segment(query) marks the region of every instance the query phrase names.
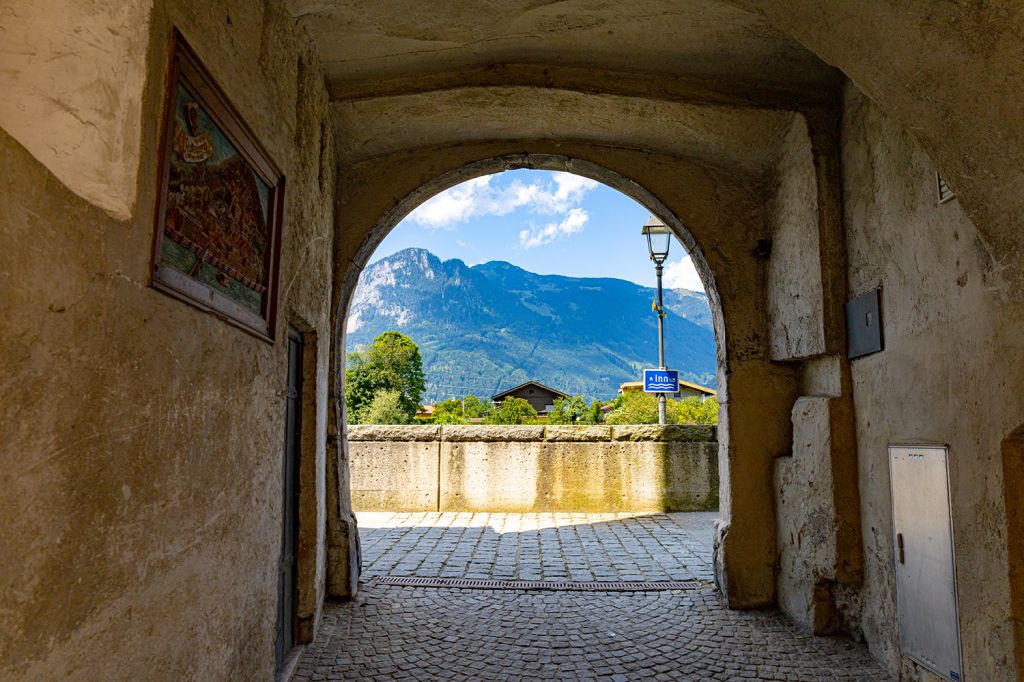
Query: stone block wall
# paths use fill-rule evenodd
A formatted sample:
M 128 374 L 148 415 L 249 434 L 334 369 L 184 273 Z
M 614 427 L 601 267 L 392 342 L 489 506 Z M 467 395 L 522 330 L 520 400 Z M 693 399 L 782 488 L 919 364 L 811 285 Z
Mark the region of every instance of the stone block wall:
M 718 459 L 717 428 L 713 426 L 372 426 L 351 426 L 348 432 L 353 509 L 357 511 L 465 511 L 548 512 L 690 511 L 718 509 Z

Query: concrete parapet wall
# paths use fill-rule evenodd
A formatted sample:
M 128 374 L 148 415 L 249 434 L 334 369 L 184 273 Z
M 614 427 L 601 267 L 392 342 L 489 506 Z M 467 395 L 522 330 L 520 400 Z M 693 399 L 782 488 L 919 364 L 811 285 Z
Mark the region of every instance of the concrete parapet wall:
M 496 511 L 519 512 L 556 511 L 687 511 L 716 509 L 718 504 L 718 449 L 716 427 L 703 425 L 569 426 L 388 426 L 367 425 L 348 428 L 353 508 L 357 511 Z

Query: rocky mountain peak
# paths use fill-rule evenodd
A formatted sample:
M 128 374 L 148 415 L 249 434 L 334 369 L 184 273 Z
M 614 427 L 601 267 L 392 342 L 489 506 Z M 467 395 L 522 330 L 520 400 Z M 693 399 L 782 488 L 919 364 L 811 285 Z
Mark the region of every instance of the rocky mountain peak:
M 426 249 L 408 248 L 370 264 L 363 272 L 351 305 L 348 329 L 349 350 L 370 342 L 378 334 L 393 328 L 409 336 L 421 347 L 428 384 L 427 399 L 433 401 L 472 393 L 486 398 L 502 389 L 534 379 L 569 393 L 604 399 L 613 397 L 622 382 L 637 380 L 644 366 L 653 366 L 657 358 L 656 318 L 650 311 L 654 290 L 620 279 L 567 277 L 532 273 L 502 260 L 469 267 L 459 259 L 443 261 Z M 666 355 L 671 366 L 680 369 L 682 378 L 701 384 L 715 384 L 715 348 L 707 297 L 701 292 L 667 289 Z

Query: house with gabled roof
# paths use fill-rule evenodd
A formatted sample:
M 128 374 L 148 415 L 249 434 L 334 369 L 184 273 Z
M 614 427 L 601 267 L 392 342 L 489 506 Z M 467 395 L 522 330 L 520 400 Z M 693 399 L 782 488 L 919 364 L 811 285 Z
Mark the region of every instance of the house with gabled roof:
M 571 398 L 568 394 L 532 380 L 492 396 L 496 408 L 508 397 L 515 397 L 527 400 L 540 415 L 553 411 L 555 398 Z

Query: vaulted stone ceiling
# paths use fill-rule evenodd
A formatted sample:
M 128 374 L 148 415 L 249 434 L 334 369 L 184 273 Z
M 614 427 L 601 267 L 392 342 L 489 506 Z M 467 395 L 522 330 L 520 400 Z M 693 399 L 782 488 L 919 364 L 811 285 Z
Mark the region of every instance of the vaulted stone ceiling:
M 398 0 L 288 0 L 289 10 L 317 41 L 332 101 L 339 164 L 347 165 L 404 150 L 486 141 L 573 140 L 599 145 L 626 146 L 691 159 L 733 172 L 759 176 L 773 165 L 781 133 L 792 121 L 792 110 L 835 103 L 841 75 L 755 14 L 713 0 L 614 2 L 602 0 L 488 0 L 454 3 L 410 3 Z
M 289 8 L 317 40 L 332 94 L 336 100 L 471 85 L 545 84 L 587 91 L 647 92 L 662 97 L 732 102 L 761 101 L 779 105 L 806 98 L 815 101 L 832 97 L 839 74 L 807 50 L 774 29 L 762 17 L 714 0 L 634 0 L 486 0 L 452 3 L 412 3 L 401 0 L 288 0 Z M 610 82 L 608 72 L 623 74 Z
M 371 116 L 411 107 L 414 118 L 425 102 L 408 96 L 442 92 L 467 100 L 462 118 L 487 118 L 503 101 L 499 93 L 482 109 L 482 90 L 520 87 L 634 99 L 790 111 L 834 104 L 844 75 L 916 136 L 955 190 L 993 255 L 1004 263 L 1008 279 L 1024 290 L 1024 234 L 1018 226 L 1023 204 L 1024 117 L 1018 116 L 1024 71 L 1020 36 L 1024 21 L 1024 5 L 1017 0 L 967 3 L 936 3 L 932 0 L 862 0 L 858 2 L 789 0 L 478 0 L 409 3 L 403 0 L 283 0 L 290 13 L 315 37 L 324 63 L 340 142 L 339 163 L 388 152 L 388 143 L 375 150 L 388 130 L 371 131 L 356 108 Z M 687 148 L 687 155 L 721 165 L 748 164 L 757 160 L 715 158 L 716 142 L 707 149 Z M 713 108 L 702 107 L 702 118 L 675 117 L 675 126 L 699 133 L 716 114 Z M 523 135 L 544 134 L 543 124 L 519 129 Z M 764 129 L 747 131 L 764 138 L 771 138 L 771 120 Z M 716 134 L 722 140 L 735 136 L 725 123 Z M 371 100 L 393 96 L 385 108 Z

